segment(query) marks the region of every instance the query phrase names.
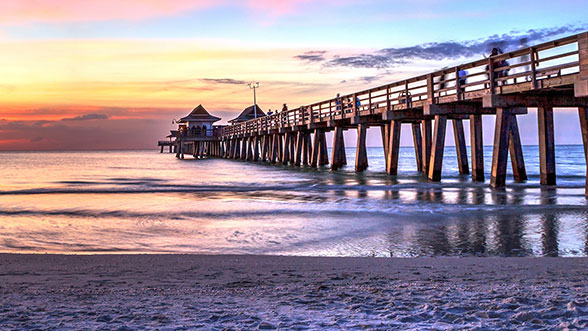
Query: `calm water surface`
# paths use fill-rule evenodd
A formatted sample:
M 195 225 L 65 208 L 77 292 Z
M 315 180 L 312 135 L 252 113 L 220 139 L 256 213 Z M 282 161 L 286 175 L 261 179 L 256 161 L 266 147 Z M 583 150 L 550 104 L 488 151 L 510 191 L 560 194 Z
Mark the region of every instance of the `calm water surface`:
M 331 172 L 326 168 L 318 170 L 217 159 L 179 161 L 171 154 L 153 151 L 47 152 L 0 152 L 0 252 L 62 252 L 71 253 L 122 252 L 226 253 L 343 256 L 448 256 L 452 255 L 513 256 L 588 256 L 588 206 L 584 196 L 585 164 L 582 146 L 557 146 L 558 188 L 539 187 L 537 146 L 524 146 L 529 181 L 521 185 L 508 181 L 506 190 L 490 190 L 488 183 L 472 183 L 469 176 L 458 176 L 455 149 L 448 147 L 445 154 L 442 183 L 428 183 L 417 173 L 412 148 L 403 148 L 401 152 L 399 177 L 386 176 L 382 148 L 369 148 L 370 170 L 360 175 L 353 172 L 354 148 L 347 149 L 348 166 L 341 171 Z M 488 179 L 491 160 L 491 147 L 486 147 L 486 168 Z

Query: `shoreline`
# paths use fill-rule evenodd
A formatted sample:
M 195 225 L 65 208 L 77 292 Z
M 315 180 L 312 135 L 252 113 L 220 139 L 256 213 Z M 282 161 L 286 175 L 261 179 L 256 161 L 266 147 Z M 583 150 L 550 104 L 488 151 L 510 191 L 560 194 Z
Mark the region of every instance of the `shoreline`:
M 280 329 L 370 328 L 377 329 L 404 328 L 513 328 L 532 329 L 543 328 L 588 327 L 588 257 L 557 258 L 543 257 L 445 257 L 421 258 L 323 257 L 233 255 L 138 254 L 59 255 L 55 254 L 10 254 L 0 254 L 0 325 L 9 328 L 118 328 L 122 330 L 138 328 L 189 329 L 193 328 Z

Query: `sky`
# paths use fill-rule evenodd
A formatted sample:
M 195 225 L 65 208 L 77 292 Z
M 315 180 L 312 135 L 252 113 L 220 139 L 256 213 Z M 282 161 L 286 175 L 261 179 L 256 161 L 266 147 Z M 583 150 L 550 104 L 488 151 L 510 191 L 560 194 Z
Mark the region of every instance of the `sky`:
M 277 109 L 285 102 L 292 108 L 358 90 L 389 83 L 447 66 L 481 58 L 497 41 L 506 49 L 514 49 L 588 30 L 585 15 L 588 11 L 588 1 L 529 1 L 357 0 L 258 0 L 254 1 L 206 0 L 0 0 L 0 150 L 146 149 L 151 148 L 174 128 L 172 121 L 188 113 L 200 103 L 225 123 L 254 101 L 247 82 L 260 82 L 256 100 L 262 109 Z M 576 113 L 568 108 L 556 111 L 556 143 L 580 143 L 579 135 L 569 134 L 579 130 Z M 532 112 L 520 121 L 523 144 L 536 144 L 536 119 Z M 492 142 L 492 117 L 486 117 L 485 143 Z M 369 145 L 378 145 L 381 139 L 374 133 L 368 133 Z M 403 137 L 403 144 L 411 141 L 408 132 Z M 451 144 L 450 128 L 447 142 Z

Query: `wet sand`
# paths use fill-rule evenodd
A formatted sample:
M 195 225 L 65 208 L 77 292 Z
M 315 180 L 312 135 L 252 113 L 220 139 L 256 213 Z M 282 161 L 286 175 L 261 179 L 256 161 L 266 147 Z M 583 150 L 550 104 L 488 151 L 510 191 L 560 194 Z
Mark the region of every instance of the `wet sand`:
M 0 329 L 47 328 L 95 329 L 100 328 L 125 330 L 138 328 L 179 329 L 315 329 L 466 328 L 552 329 L 588 327 L 588 258 L 323 258 L 319 257 L 164 255 L 34 255 L 0 254 Z

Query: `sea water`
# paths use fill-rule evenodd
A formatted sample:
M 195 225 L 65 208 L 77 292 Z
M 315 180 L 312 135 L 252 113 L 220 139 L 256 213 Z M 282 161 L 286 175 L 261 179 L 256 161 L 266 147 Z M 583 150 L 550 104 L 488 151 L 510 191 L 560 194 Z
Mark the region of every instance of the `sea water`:
M 488 184 L 492 146 L 485 146 L 486 183 L 474 183 L 469 176 L 458 175 L 455 148 L 446 147 L 443 165 L 443 180 L 439 183 L 430 183 L 417 171 L 413 148 L 400 148 L 399 176 L 393 177 L 386 175 L 382 148 L 368 148 L 369 168 L 365 173 L 354 173 L 354 148 L 346 148 L 348 166 L 338 171 L 331 171 L 326 167 L 318 169 L 221 159 L 178 159 L 171 154 L 153 151 L 0 152 L 0 252 L 67 253 L 173 253 L 302 255 L 327 256 L 588 256 L 588 206 L 584 193 L 586 165 L 582 146 L 556 146 L 558 187 L 539 186 L 538 146 L 523 146 L 529 181 L 515 184 L 508 176 L 506 189 L 491 189 Z

